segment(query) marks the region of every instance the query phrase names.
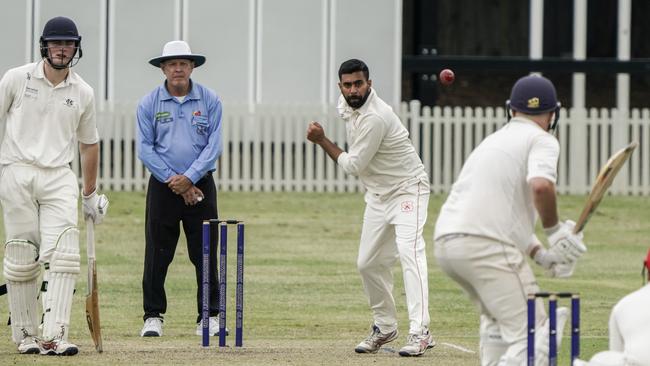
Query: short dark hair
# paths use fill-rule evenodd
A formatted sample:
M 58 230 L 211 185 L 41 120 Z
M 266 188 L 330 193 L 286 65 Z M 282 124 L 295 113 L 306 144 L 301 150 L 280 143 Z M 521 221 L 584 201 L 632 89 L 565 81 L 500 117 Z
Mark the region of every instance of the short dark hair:
M 339 79 L 340 81 L 343 74 L 349 74 L 354 73 L 359 71 L 363 72 L 365 78 L 369 81 L 369 70 L 367 65 L 363 61 L 356 59 L 351 59 L 346 61 L 341 64 L 338 73 Z

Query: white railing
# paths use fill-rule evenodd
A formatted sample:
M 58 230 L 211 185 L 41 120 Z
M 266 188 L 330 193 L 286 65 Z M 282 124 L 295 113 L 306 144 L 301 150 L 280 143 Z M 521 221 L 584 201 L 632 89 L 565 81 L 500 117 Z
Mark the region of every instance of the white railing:
M 321 150 L 304 139 L 308 121 L 317 120 L 324 124 L 328 136 L 340 146 L 345 147 L 345 127 L 333 107 L 278 105 L 235 106 L 226 104 L 223 117 L 224 152 L 217 165 L 216 179 L 221 191 L 302 191 L 333 192 L 356 191 L 361 189 L 356 178 L 345 175 Z M 558 134 L 562 147 L 562 154 L 559 169 L 558 191 L 562 193 L 587 193 L 600 167 L 612 153 L 634 139 L 639 145 L 630 162 L 619 174 L 611 190 L 616 194 L 650 195 L 650 109 L 632 110 L 627 118 L 610 109 L 562 110 Z M 430 175 L 433 193 L 447 192 L 468 154 L 486 136 L 500 127 L 506 120 L 504 108 L 438 108 L 421 107 L 417 101 L 401 104 L 399 113 L 410 132 L 412 140 Z M 135 142 L 135 105 L 108 105 L 98 112 L 98 121 L 102 143 L 101 156 L 100 185 L 102 189 L 140 191 L 145 189 L 149 174 L 137 158 Z M 77 160 L 73 166 L 78 171 L 79 165 Z

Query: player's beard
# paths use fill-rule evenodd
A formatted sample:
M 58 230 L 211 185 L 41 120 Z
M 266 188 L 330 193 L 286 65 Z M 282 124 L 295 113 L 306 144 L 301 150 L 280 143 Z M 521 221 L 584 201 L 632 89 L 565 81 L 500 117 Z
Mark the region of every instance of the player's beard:
M 356 109 L 362 107 L 365 103 L 370 94 L 371 90 L 369 87 L 365 95 L 361 97 L 357 96 L 344 96 L 345 99 L 347 103 L 351 108 Z

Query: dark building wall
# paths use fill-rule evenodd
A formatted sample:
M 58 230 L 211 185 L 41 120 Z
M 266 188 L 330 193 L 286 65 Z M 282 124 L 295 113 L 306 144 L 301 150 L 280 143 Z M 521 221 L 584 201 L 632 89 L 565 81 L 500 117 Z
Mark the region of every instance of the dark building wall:
M 403 0 L 403 55 L 418 55 L 429 54 L 463 56 L 528 56 L 529 28 L 529 0 Z M 528 74 L 528 70 L 494 71 L 482 71 L 479 66 L 474 70 L 457 73 L 456 82 L 450 86 L 441 86 L 436 79 L 437 70 L 420 74 L 403 73 L 402 100 L 420 99 L 425 105 L 476 106 L 501 106 L 507 98 L 511 87 L 518 77 Z M 610 0 L 589 0 L 587 20 L 587 58 L 602 57 L 615 58 L 617 54 L 617 16 L 618 2 Z M 573 0 L 544 0 L 544 57 L 556 57 L 571 58 L 573 51 Z M 646 18 L 650 11 L 650 2 L 643 0 L 633 0 L 632 23 L 631 58 L 650 58 L 650 27 Z M 616 103 L 616 74 L 599 72 L 586 74 L 587 84 L 586 103 L 588 107 L 613 107 Z M 630 107 L 649 107 L 650 74 L 631 74 L 631 84 Z M 556 84 L 559 97 L 565 107 L 571 105 L 572 71 L 544 73 Z

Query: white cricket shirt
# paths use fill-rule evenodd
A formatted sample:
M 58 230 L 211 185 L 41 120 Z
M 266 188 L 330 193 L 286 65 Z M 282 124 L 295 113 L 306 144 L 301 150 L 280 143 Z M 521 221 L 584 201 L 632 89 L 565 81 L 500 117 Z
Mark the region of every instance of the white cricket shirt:
M 450 234 L 467 234 L 487 237 L 524 248 L 526 247 L 533 233 L 537 215 L 529 182 L 533 177 L 545 178 L 555 183 L 557 176 L 557 165 L 559 154 L 559 144 L 556 138 L 544 130 L 532 121 L 517 117 L 512 119 L 498 131 L 485 138 L 468 157 L 439 214 L 435 229 L 435 239 Z
M 647 284 L 640 289 L 625 296 L 613 307 L 609 322 L 609 346 L 610 350 L 622 352 L 631 357 L 642 365 L 650 365 L 650 311 L 650 284 Z
M 0 81 L 0 123 L 6 123 L 4 136 L 0 148 L 0 164 L 23 163 L 45 168 L 65 166 L 71 162 L 77 149 L 77 141 L 87 144 L 97 143 L 99 139 L 96 125 L 93 89 L 79 76 L 71 70 L 66 80 L 54 87 L 44 76 L 43 61 L 9 69 Z
M 359 177 L 368 192 L 384 197 L 391 194 L 402 186 L 429 180 L 424 167 L 409 138 L 408 132 L 390 106 L 378 97 L 372 88 L 371 93 L 362 107 L 353 109 L 348 105 L 343 96 L 339 96 L 338 110 L 341 117 L 346 123 L 348 150 L 339 155 L 337 162 L 346 173 Z

